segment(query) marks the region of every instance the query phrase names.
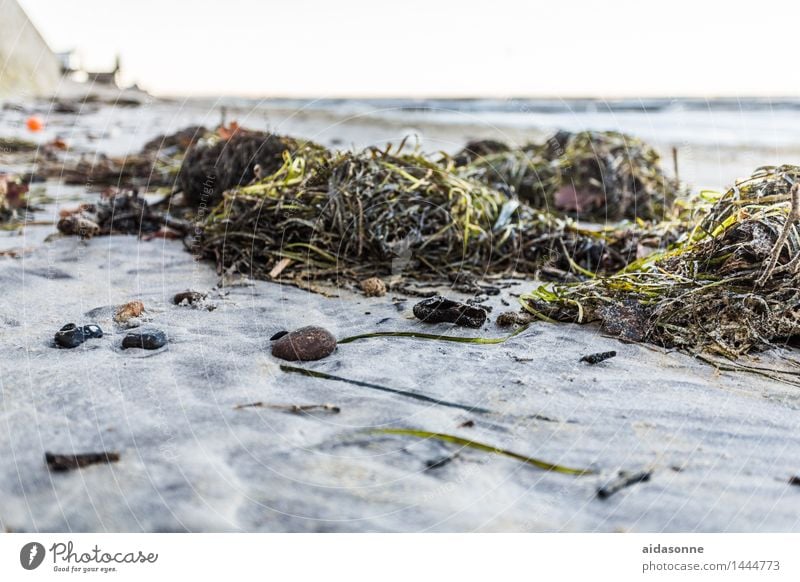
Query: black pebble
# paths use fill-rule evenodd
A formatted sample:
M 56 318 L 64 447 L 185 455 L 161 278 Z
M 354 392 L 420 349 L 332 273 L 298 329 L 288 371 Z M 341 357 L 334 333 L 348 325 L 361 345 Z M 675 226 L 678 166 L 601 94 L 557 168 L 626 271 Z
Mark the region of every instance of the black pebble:
M 288 334 L 289 332 L 285 330 L 275 333 L 270 339 L 270 341 L 275 341 Z
M 54 337 L 56 344 L 60 347 L 69 349 L 74 348 L 82 344 L 86 339 L 85 329 L 77 327 L 73 322 L 64 326 L 56 333 Z
M 125 336 L 122 342 L 122 349 L 134 348 L 138 348 L 150 350 L 154 350 L 163 347 L 167 342 L 167 338 L 164 332 L 157 330 L 145 331 L 131 333 Z
M 97 325 L 93 324 L 83 326 L 83 333 L 86 338 L 103 338 L 103 332 L 101 328 Z

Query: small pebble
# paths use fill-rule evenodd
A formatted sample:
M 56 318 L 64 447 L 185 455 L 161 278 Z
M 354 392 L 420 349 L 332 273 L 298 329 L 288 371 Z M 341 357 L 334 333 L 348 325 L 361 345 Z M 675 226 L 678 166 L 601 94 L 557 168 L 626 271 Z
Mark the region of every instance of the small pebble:
M 83 326 L 83 330 L 84 334 L 87 338 L 103 338 L 103 332 L 101 328 L 97 325 L 93 324 Z
M 165 333 L 159 330 L 153 330 L 151 331 L 141 331 L 130 333 L 123 338 L 122 345 L 122 349 L 135 348 L 139 348 L 149 350 L 154 350 L 163 347 L 167 342 L 167 338 Z
M 181 305 L 183 304 L 190 305 L 198 303 L 207 297 L 207 294 L 201 292 L 190 290 L 186 290 L 186 291 L 178 293 L 174 296 L 173 301 L 174 305 Z
M 270 337 L 270 341 L 275 341 L 288 334 L 289 332 L 285 330 L 283 330 L 276 333 L 272 336 Z
M 120 324 L 126 323 L 130 320 L 141 316 L 145 309 L 143 302 L 139 300 L 134 300 L 119 307 L 114 317 L 114 321 Z
M 103 335 L 102 329 L 95 324 L 91 324 L 80 327 L 73 323 L 70 323 L 61 328 L 54 336 L 55 343 L 60 347 L 68 349 L 74 348 L 80 345 L 90 338 L 101 338 Z
M 524 325 L 533 322 L 533 316 L 523 312 L 508 311 L 500 314 L 496 320 L 496 324 L 501 327 L 507 327 L 513 325 Z
M 75 348 L 82 344 L 87 339 L 83 328 L 78 327 L 73 322 L 62 327 L 54 336 L 55 343 L 60 347 L 68 349 Z
M 307 326 L 283 335 L 272 343 L 272 355 L 278 358 L 291 361 L 311 361 L 321 359 L 331 354 L 336 349 L 336 340 L 330 332 L 323 328 L 315 326 Z
M 380 297 L 386 295 L 387 291 L 385 283 L 380 279 L 376 277 L 371 277 L 360 282 L 361 289 L 367 297 Z

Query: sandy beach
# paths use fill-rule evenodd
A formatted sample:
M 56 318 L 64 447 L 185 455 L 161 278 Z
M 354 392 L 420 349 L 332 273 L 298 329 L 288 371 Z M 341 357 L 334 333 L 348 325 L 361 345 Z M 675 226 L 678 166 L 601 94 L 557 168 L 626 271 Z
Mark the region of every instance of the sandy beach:
M 604 337 L 597 328 L 537 323 L 502 344 L 478 345 L 379 337 L 340 345 L 331 357 L 302 367 L 360 383 L 310 377 L 280 369 L 283 362 L 270 355 L 269 340 L 276 332 L 321 324 L 340 338 L 376 331 L 421 331 L 468 337 L 502 337 L 510 332 L 495 325 L 498 313 L 519 308 L 518 295 L 540 284 L 519 279 L 488 299 L 490 319 L 480 331 L 419 323 L 410 311 L 417 299 L 396 292 L 370 299 L 348 285 L 330 297 L 264 281 L 221 280 L 211 263 L 196 261 L 180 241 L 115 235 L 86 241 L 53 235 L 59 211 L 99 195 L 51 180 L 34 188 L 48 198 L 34 225 L 1 234 L 0 251 L 19 250 L 0 259 L 0 521 L 5 531 L 192 532 L 225 531 L 431 531 L 586 532 L 799 531 L 800 488 L 788 482 L 800 471 L 799 390 L 794 386 L 754 375 L 721 371 L 688 355 Z M 421 150 L 454 152 L 470 139 L 490 137 L 521 144 L 547 132 L 475 120 L 462 122 L 329 110 L 227 105 L 225 115 L 245 126 L 274 130 L 342 149 L 418 139 Z M 51 113 L 40 141 L 62 136 L 76 149 L 118 155 L 136 151 L 150 138 L 194 124 L 216 126 L 222 114 L 217 103 L 149 101 L 140 107 L 97 106 L 81 115 Z M 653 141 L 670 169 L 671 149 L 677 146 L 680 178 L 699 188 L 723 189 L 761 164 L 797 161 L 800 151 L 790 147 L 680 140 Z M 147 306 L 142 327 L 165 331 L 168 345 L 152 352 L 120 349 L 124 329 L 111 320 L 117 305 L 139 298 Z M 548 472 L 504 456 L 434 439 L 374 432 L 392 427 L 450 434 L 556 464 L 592 470 L 585 477 Z M 119 450 L 120 462 L 59 474 L 48 472 L 44 451 L 70 452 Z M 53 348 L 53 333 L 68 322 L 100 324 L 106 334 L 71 351 Z M 621 472 L 650 472 L 650 478 L 603 500 L 596 492 Z M 22 122 L 29 111 L 8 109 L 0 120 L 5 135 L 25 135 Z M 174 306 L 172 296 L 188 288 L 208 293 L 205 305 Z M 593 367 L 580 361 L 581 356 L 615 349 L 617 356 Z M 751 362 L 768 367 L 794 355 L 777 349 Z M 373 386 L 417 393 L 461 407 L 443 406 Z M 0 169 L 15 170 L 10 156 L 0 155 Z M 467 298 L 449 288 L 439 289 L 450 298 Z M 298 412 L 291 406 L 326 405 Z

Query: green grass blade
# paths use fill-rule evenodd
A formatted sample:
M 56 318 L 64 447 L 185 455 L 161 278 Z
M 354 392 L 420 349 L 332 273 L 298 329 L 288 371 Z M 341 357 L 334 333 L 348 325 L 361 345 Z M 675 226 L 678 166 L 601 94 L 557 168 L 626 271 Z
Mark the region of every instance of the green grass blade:
M 405 429 L 389 428 L 387 429 L 376 429 L 372 432 L 381 434 L 405 436 L 427 439 L 433 439 L 458 445 L 486 452 L 505 456 L 536 467 L 543 470 L 565 474 L 581 476 L 595 474 L 594 470 L 573 468 L 551 463 L 538 459 L 526 456 L 493 446 L 448 434 L 438 433 L 414 429 Z
M 501 344 L 518 335 L 527 329 L 530 324 L 526 324 L 507 336 L 496 338 L 464 337 L 440 335 L 417 332 L 376 332 L 351 336 L 338 340 L 338 344 L 345 344 L 360 340 L 383 337 L 399 337 L 428 340 L 475 344 L 490 345 Z

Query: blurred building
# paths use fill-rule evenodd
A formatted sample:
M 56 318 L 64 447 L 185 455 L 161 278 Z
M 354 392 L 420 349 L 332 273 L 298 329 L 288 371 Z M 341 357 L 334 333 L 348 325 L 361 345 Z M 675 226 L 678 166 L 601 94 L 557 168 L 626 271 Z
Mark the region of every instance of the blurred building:
M 10 95 L 31 96 L 52 94 L 57 88 L 61 75 L 62 63 L 49 47 L 41 35 L 31 22 L 16 0 L 3 0 L 0 4 L 0 22 L 2 26 L 0 33 L 0 95 Z

